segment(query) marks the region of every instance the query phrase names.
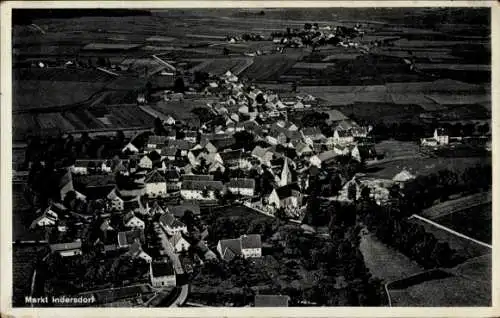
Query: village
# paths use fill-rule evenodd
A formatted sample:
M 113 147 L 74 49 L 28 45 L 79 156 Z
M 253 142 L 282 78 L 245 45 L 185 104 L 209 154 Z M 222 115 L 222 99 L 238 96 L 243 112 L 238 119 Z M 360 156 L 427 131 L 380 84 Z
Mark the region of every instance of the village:
M 483 69 L 470 71 L 475 77 L 466 82 L 462 68 L 446 72 L 426 69 L 426 47 L 403 52 L 407 41 L 421 45 L 415 29 L 393 30 L 391 23 L 301 20 L 258 29 L 259 18 L 273 24 L 272 11 L 255 12 L 254 28 L 228 27 L 234 17 L 219 20 L 226 27 L 208 35 L 191 34 L 179 35 L 165 26 L 186 13 L 173 11 L 174 19 L 165 18 L 163 28 L 152 33 L 148 13 L 138 27 L 140 41 L 113 43 L 99 38 L 116 31 L 92 27 L 90 42 L 78 43 L 78 54 L 29 54 L 18 59 L 18 81 L 28 86 L 38 82 L 55 92 L 28 103 L 17 93 L 20 104 L 15 111 L 13 174 L 14 194 L 13 244 L 20 256 L 15 303 L 33 307 L 32 298 L 93 299 L 82 306 L 117 307 L 199 307 L 388 306 L 407 302 L 414 305 L 429 301 L 421 292 L 416 299 L 403 294 L 415 286 L 435 283 L 442 275 L 456 279 L 439 300 L 445 303 L 456 286 L 470 279 L 481 303 L 487 301 L 487 284 L 454 270 L 472 260 L 486 261 L 491 253 L 491 232 L 483 225 L 491 219 L 491 135 L 490 92 L 482 81 Z M 196 17 L 187 14 L 187 23 L 203 30 Z M 45 36 L 45 29 L 30 24 L 27 29 Z M 71 94 L 62 88 L 76 83 L 81 86 Z M 43 306 L 72 306 L 63 302 L 36 304 Z M 473 303 L 474 299 L 464 296 L 456 302 Z
M 220 205 L 240 206 L 272 218 L 278 218 L 302 225 L 307 208 L 310 183 L 317 171 L 338 163 L 338 157 L 363 165 L 383 159 L 370 138 L 371 126 L 360 126 L 350 119 L 336 120 L 332 117 L 333 136 L 327 137 L 317 128 L 299 128 L 287 118 L 290 112 L 310 108 L 316 99 L 310 95 L 282 101 L 277 93 L 242 84 L 237 77 L 228 70 L 222 77 L 209 81 L 203 94 L 221 96 L 220 100 L 208 106 L 213 114 L 225 118 L 225 122 L 206 122 L 196 131 L 170 116 L 163 121 L 157 118 L 151 133 L 140 133 L 124 145 L 121 155 L 106 159 L 77 158 L 70 165 L 59 167 L 59 200 L 50 199 L 46 207 L 37 211 L 30 227 L 32 231 L 45 231 L 50 247 L 50 257 L 60 258 L 59 262 L 89 253 L 98 253 L 106 259 L 129 259 L 136 266 L 133 277 L 126 277 L 130 285 L 143 283 L 151 287 L 149 303 L 158 295 L 154 291 L 186 287 L 189 283 L 185 275 L 209 260 L 231 261 L 234 257 L 259 258 L 263 255 L 261 234 L 247 233 L 239 237 L 219 237 L 218 241 L 206 242 L 212 225 L 202 223 L 199 210 Z M 350 179 L 341 179 L 341 190 L 329 196 L 329 200 L 349 202 L 358 199 L 366 188 L 379 205 L 388 201 L 391 187 L 399 186 L 416 177 L 404 169 L 389 179 L 364 178 L 359 172 Z M 425 145 L 446 145 L 449 141 L 442 130 L 436 129 L 435 136 L 421 141 Z M 93 181 L 81 186 L 80 180 L 86 178 Z M 36 166 L 32 165 L 30 174 L 36 174 Z M 101 281 L 106 282 L 106 273 L 101 273 Z M 100 294 L 96 293 L 98 301 L 105 301 Z M 111 181 L 104 185 L 98 179 Z M 142 104 L 142 96 L 138 96 L 138 104 Z M 117 272 L 116 263 L 111 270 Z

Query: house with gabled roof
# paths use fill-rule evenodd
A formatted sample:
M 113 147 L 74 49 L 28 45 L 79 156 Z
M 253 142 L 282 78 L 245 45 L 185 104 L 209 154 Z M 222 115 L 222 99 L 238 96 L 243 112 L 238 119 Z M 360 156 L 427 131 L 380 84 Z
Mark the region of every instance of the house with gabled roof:
M 167 184 L 165 179 L 163 175 L 159 171 L 155 169 L 147 174 L 144 181 L 145 185 L 145 192 L 148 196 L 153 197 L 165 196 L 167 192 Z
M 353 136 L 351 131 L 349 130 L 345 130 L 335 129 L 333 137 L 333 140 L 335 144 L 350 144 L 354 142 L 354 136 Z
M 144 230 L 145 226 L 145 222 L 139 218 L 133 213 L 135 212 L 130 211 L 123 216 L 123 223 L 125 227 L 135 229 L 139 229 Z
M 169 169 L 165 171 L 165 175 L 166 187 L 167 193 L 172 192 L 179 191 L 181 187 L 182 182 L 181 181 L 181 177 L 179 172 L 175 169 Z
M 260 163 L 269 166 L 271 165 L 270 161 L 271 161 L 273 157 L 273 153 L 268 149 L 270 148 L 265 148 L 258 146 L 257 146 L 251 151 L 251 156 L 258 159 Z
M 115 186 L 107 196 L 107 198 L 110 202 L 110 207 L 112 210 L 119 211 L 123 211 L 124 207 L 124 200 L 121 196 L 121 195 L 119 191 Z
M 184 238 L 181 232 L 175 232 L 169 239 L 169 240 L 173 247 L 175 252 L 178 253 L 185 252 L 189 249 L 190 245 L 188 241 Z
M 165 145 L 168 143 L 169 138 L 167 136 L 163 136 L 153 135 L 151 136 L 149 136 L 147 143 L 147 148 L 154 149 L 160 149 Z
M 145 240 L 144 231 L 141 229 L 135 229 L 131 230 L 118 232 L 118 246 L 121 247 L 127 247 L 134 243 L 136 241 L 141 242 L 139 243 L 144 244 Z
M 165 228 L 168 235 L 173 235 L 176 233 L 187 233 L 187 226 L 182 222 L 177 219 L 173 214 L 169 213 L 165 213 L 161 215 L 160 214 L 159 220 L 160 224 L 162 224 Z
M 175 160 L 175 159 L 177 152 L 177 148 L 169 146 L 168 147 L 166 146 L 167 147 L 162 147 L 160 151 L 161 160 L 167 159 L 171 161 Z
M 166 259 L 159 261 L 154 261 L 150 263 L 150 273 L 151 285 L 154 287 L 172 287 L 176 286 L 176 277 L 174 269 L 173 264 Z
M 31 223 L 30 228 L 30 229 L 34 229 L 38 227 L 42 227 L 55 226 L 58 220 L 58 218 L 57 214 L 44 212 L 43 214 L 39 216 Z
M 122 149 L 122 153 L 138 153 L 139 151 L 139 149 L 131 142 L 130 142 Z
M 366 161 L 367 160 L 374 159 L 377 157 L 377 153 L 374 145 L 367 145 L 357 144 L 351 151 L 351 156 L 356 160 L 360 162 Z
M 261 238 L 260 234 L 250 234 L 246 235 L 243 235 L 236 239 L 232 239 L 220 240 L 217 246 L 217 250 L 223 260 L 229 261 L 237 256 L 245 258 L 260 258 L 262 255 L 262 245 Z
M 218 181 L 189 180 L 183 180 L 181 186 L 181 197 L 186 200 L 198 200 L 202 201 L 207 200 L 216 200 L 215 194 L 217 191 L 221 192 L 224 188 L 222 182 Z
M 78 240 L 74 242 L 64 243 L 50 244 L 50 249 L 51 253 L 57 253 L 62 257 L 68 257 L 80 255 L 82 254 L 82 252 L 81 248 L 82 244 L 80 240 Z
M 296 183 L 292 183 L 287 185 L 274 189 L 279 200 L 278 204 L 274 201 L 275 197 L 272 198 L 277 208 L 295 209 L 299 208 L 302 204 L 302 194 L 299 185 Z
M 246 178 L 231 178 L 227 185 L 227 189 L 232 193 L 244 196 L 254 196 L 255 185 L 255 181 L 254 179 Z
M 124 254 L 132 258 L 137 259 L 143 259 L 146 263 L 150 263 L 153 261 L 152 260 L 151 256 L 146 253 L 142 248 L 141 243 L 138 241 L 134 241 L 130 246 L 128 251 Z
M 148 155 L 143 155 L 140 159 L 138 163 L 138 167 L 143 169 L 147 169 L 149 170 L 153 168 L 153 162 Z M 153 152 L 151 153 L 155 153 L 157 152 Z

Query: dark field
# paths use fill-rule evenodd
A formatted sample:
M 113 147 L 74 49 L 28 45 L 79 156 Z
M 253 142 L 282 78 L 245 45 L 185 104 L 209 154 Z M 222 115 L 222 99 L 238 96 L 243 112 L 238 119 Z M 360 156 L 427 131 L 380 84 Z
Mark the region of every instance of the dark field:
M 486 243 L 491 244 L 492 240 L 492 205 L 491 203 L 485 204 L 468 209 L 442 216 L 433 220 L 442 225 L 450 228 L 460 233 Z

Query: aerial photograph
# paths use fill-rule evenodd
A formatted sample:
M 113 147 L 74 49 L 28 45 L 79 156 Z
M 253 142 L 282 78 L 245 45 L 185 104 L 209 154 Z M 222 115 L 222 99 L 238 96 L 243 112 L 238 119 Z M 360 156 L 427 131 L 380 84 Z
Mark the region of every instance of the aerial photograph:
M 261 8 L 61 9 L 12 9 L 12 243 L 12 307 L 364 307 L 492 307 L 492 192 L 491 11 L 490 7 Z

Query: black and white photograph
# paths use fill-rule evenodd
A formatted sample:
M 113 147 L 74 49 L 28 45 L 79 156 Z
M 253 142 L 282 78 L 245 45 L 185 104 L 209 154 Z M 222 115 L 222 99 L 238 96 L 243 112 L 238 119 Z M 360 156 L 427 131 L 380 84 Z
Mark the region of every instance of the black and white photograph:
M 230 307 L 492 307 L 492 192 L 492 7 L 311 7 L 267 7 L 264 1 L 259 7 L 163 8 L 13 8 L 11 12 L 11 69 L 11 94 L 12 208 L 1 213 L 11 215 L 12 283 L 9 300 L 12 308 L 71 307 L 175 308 Z

